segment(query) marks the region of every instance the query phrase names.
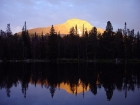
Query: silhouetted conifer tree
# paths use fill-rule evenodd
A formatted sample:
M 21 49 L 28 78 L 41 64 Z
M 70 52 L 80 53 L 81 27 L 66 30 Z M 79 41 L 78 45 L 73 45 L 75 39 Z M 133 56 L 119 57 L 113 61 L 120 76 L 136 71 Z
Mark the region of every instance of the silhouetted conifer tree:
M 31 58 L 31 52 L 30 39 L 28 31 L 26 28 L 27 28 L 26 25 L 26 21 L 25 23 L 22 30 L 22 41 L 23 55 L 23 59 L 27 59 Z
M 50 30 L 50 34 L 48 38 L 48 45 L 49 48 L 48 51 L 49 49 L 48 54 L 50 60 L 56 60 L 58 56 L 58 38 L 54 28 L 52 24 L 52 26 Z

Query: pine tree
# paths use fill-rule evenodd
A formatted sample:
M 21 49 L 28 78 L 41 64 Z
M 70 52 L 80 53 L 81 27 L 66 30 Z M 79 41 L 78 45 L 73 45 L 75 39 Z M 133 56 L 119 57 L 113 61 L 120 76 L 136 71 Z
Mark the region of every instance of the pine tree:
M 110 21 L 107 22 L 106 31 L 113 31 L 113 27 Z
M 76 32 L 78 32 L 77 28 L 77 24 L 76 23 L 75 30 L 75 35 L 79 34 Z
M 74 36 L 75 35 L 75 31 L 74 27 L 71 27 L 70 32 L 69 31 L 70 36 Z
M 6 30 L 7 36 L 10 35 L 12 35 L 12 30 L 11 32 L 10 24 L 7 24 L 7 26 Z
M 31 50 L 30 39 L 28 31 L 26 25 L 26 21 L 22 29 L 22 41 L 23 55 L 23 59 L 30 59 L 31 57 Z
M 93 27 L 89 34 L 89 41 L 88 50 L 90 59 L 96 59 L 97 55 L 96 57 L 97 53 L 97 28 L 95 27 Z
M 48 38 L 48 43 L 49 49 L 48 53 L 50 61 L 51 60 L 56 60 L 58 56 L 58 38 L 54 28 L 52 24 L 52 26 L 50 30 L 50 34 Z

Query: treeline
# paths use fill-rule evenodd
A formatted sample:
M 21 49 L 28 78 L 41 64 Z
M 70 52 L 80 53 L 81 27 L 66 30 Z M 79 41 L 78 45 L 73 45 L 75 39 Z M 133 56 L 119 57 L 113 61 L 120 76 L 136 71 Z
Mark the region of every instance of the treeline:
M 13 35 L 10 28 L 10 24 L 7 25 L 7 27 L 6 32 L 5 32 L 1 30 L 0 35 L 0 59 L 5 60 L 10 60 L 37 59 L 53 60 L 66 59 L 82 59 L 86 60 L 107 59 L 117 59 L 115 58 L 124 59 L 140 59 L 140 35 L 138 31 L 136 35 L 134 32 L 134 28 L 133 30 L 128 30 L 125 23 L 124 29 L 120 29 L 119 28 L 117 32 L 113 32 L 113 27 L 110 21 L 107 22 L 106 30 L 102 33 L 98 32 L 96 27 L 94 27 L 89 31 L 86 30 L 83 24 L 83 29 L 82 36 L 79 36 L 77 24 L 76 26 L 71 28 L 69 34 L 64 36 L 65 37 L 61 37 L 60 32 L 56 33 L 53 24 L 48 35 L 44 35 L 43 31 L 41 35 L 37 35 L 36 32 L 34 34 L 30 35 L 26 27 L 26 21 L 23 27 L 21 35 L 18 35 L 17 33 Z

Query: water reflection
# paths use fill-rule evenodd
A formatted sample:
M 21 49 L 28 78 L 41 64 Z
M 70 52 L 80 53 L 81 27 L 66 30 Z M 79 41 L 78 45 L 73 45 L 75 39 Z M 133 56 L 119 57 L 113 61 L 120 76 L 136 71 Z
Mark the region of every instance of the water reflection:
M 54 64 L 42 63 L 0 63 L 0 89 L 6 89 L 6 93 L 9 98 L 10 96 L 11 90 L 9 89 L 13 87 L 13 86 L 17 87 L 20 83 L 22 88 L 21 91 L 26 99 L 26 95 L 29 84 L 33 84 L 36 88 L 36 85 L 41 85 L 42 89 L 44 87 L 48 89 L 52 98 L 55 96 L 56 89 L 63 89 L 70 94 L 72 94 L 76 95 L 80 93 L 82 93 L 84 98 L 84 93 L 89 90 L 95 95 L 98 94 L 98 90 L 102 88 L 105 90 L 106 94 L 107 100 L 111 100 L 115 89 L 124 93 L 124 97 L 127 98 L 127 92 L 130 91 L 135 91 L 135 88 L 140 88 L 140 65 L 136 64 L 118 64 L 120 65 L 112 64 L 86 64 L 82 63 L 78 64 L 66 64 L 68 63 L 62 64 L 58 64 L 52 63 Z

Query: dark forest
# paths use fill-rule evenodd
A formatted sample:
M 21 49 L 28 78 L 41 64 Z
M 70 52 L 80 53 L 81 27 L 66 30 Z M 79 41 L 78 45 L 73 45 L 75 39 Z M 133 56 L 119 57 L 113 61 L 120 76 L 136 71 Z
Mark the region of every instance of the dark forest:
M 113 31 L 113 27 L 110 21 L 108 21 L 106 26 L 106 30 L 102 33 L 98 32 L 96 27 L 94 27 L 89 31 L 83 28 L 82 36 L 80 37 L 77 30 L 77 25 L 71 28 L 69 34 L 62 37 L 60 32 L 56 32 L 52 24 L 52 26 L 50 30 L 50 33 L 48 34 L 42 32 L 42 35 L 37 35 L 36 32 L 33 34 L 31 36 L 27 29 L 26 22 L 25 23 L 22 30 L 21 34 L 18 33 L 12 34 L 10 27 L 10 24 L 7 25 L 6 31 L 1 30 L 0 35 L 0 59 L 3 60 L 21 60 L 30 59 L 41 60 L 58 61 L 64 59 L 69 59 L 86 60 L 107 59 L 118 59 L 123 60 L 136 59 L 140 59 L 140 35 L 138 31 L 136 35 L 133 28 L 132 30 L 128 29 L 127 30 L 127 26 L 126 22 L 124 25 L 124 29 L 120 29 L 116 32 Z

